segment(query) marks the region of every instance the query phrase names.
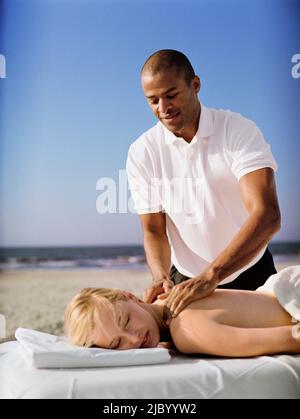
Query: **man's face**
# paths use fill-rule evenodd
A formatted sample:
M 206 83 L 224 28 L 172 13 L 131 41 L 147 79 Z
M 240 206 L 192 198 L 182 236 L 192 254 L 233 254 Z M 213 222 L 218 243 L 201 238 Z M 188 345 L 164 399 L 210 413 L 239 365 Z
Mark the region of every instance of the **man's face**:
M 179 136 L 184 130 L 188 129 L 193 122 L 195 115 L 199 103 L 197 95 L 200 89 L 200 80 L 196 75 L 189 86 L 181 73 L 179 75 L 174 68 L 169 70 L 163 71 L 154 75 L 149 72 L 142 73 L 142 86 L 144 93 L 151 108 L 156 117 L 161 121 L 168 130 Z

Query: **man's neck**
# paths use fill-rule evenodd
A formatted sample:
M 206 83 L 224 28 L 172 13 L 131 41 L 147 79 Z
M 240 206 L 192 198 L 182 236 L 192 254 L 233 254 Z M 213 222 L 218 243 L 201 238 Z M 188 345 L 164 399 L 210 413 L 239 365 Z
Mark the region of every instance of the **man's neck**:
M 195 112 L 193 117 L 188 127 L 185 128 L 181 131 L 177 133 L 174 133 L 175 136 L 182 138 L 187 142 L 190 143 L 196 134 L 198 130 L 199 125 L 199 121 L 201 113 L 201 106 L 199 101 L 198 104 L 197 111 Z

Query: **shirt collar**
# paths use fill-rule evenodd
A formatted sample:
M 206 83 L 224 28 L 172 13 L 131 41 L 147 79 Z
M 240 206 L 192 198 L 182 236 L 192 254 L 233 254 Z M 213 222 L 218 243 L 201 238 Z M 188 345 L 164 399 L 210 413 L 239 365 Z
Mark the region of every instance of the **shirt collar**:
M 212 114 L 209 108 L 208 108 L 201 104 L 201 113 L 200 115 L 198 129 L 193 139 L 190 144 L 193 142 L 194 144 L 198 139 L 202 138 L 206 138 L 212 135 L 213 133 L 213 123 Z M 180 141 L 184 140 L 180 137 L 177 137 L 170 131 L 160 122 L 159 122 L 162 126 L 164 131 L 165 137 L 165 142 L 168 144 L 173 144 L 179 141 Z

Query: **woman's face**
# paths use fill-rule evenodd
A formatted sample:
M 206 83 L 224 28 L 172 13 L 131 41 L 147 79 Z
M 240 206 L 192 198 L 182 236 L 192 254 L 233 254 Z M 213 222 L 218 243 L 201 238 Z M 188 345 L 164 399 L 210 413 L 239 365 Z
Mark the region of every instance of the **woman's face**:
M 111 349 L 123 349 L 146 348 L 156 347 L 160 340 L 160 334 L 159 327 L 157 322 L 151 313 L 144 309 L 142 304 L 132 300 L 120 301 L 113 303 L 114 316 L 109 307 L 102 304 L 98 311 L 99 321 L 93 336 L 93 341 L 94 345 L 104 348 Z

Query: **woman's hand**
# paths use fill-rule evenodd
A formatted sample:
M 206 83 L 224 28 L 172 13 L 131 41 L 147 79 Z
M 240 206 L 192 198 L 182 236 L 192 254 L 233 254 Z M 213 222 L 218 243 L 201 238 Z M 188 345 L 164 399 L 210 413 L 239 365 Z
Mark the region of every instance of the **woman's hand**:
M 211 294 L 216 288 L 219 282 L 216 277 L 211 277 L 205 270 L 202 274 L 194 278 L 192 278 L 174 286 L 170 291 L 165 303 L 169 310 L 173 318 L 177 316 L 187 305 L 194 301 L 205 297 Z
M 169 277 L 165 277 L 165 278 L 157 280 L 153 280 L 151 286 L 146 289 L 144 293 L 143 299 L 145 303 L 153 303 L 159 296 L 161 294 L 169 293 L 174 286 L 174 284 Z

